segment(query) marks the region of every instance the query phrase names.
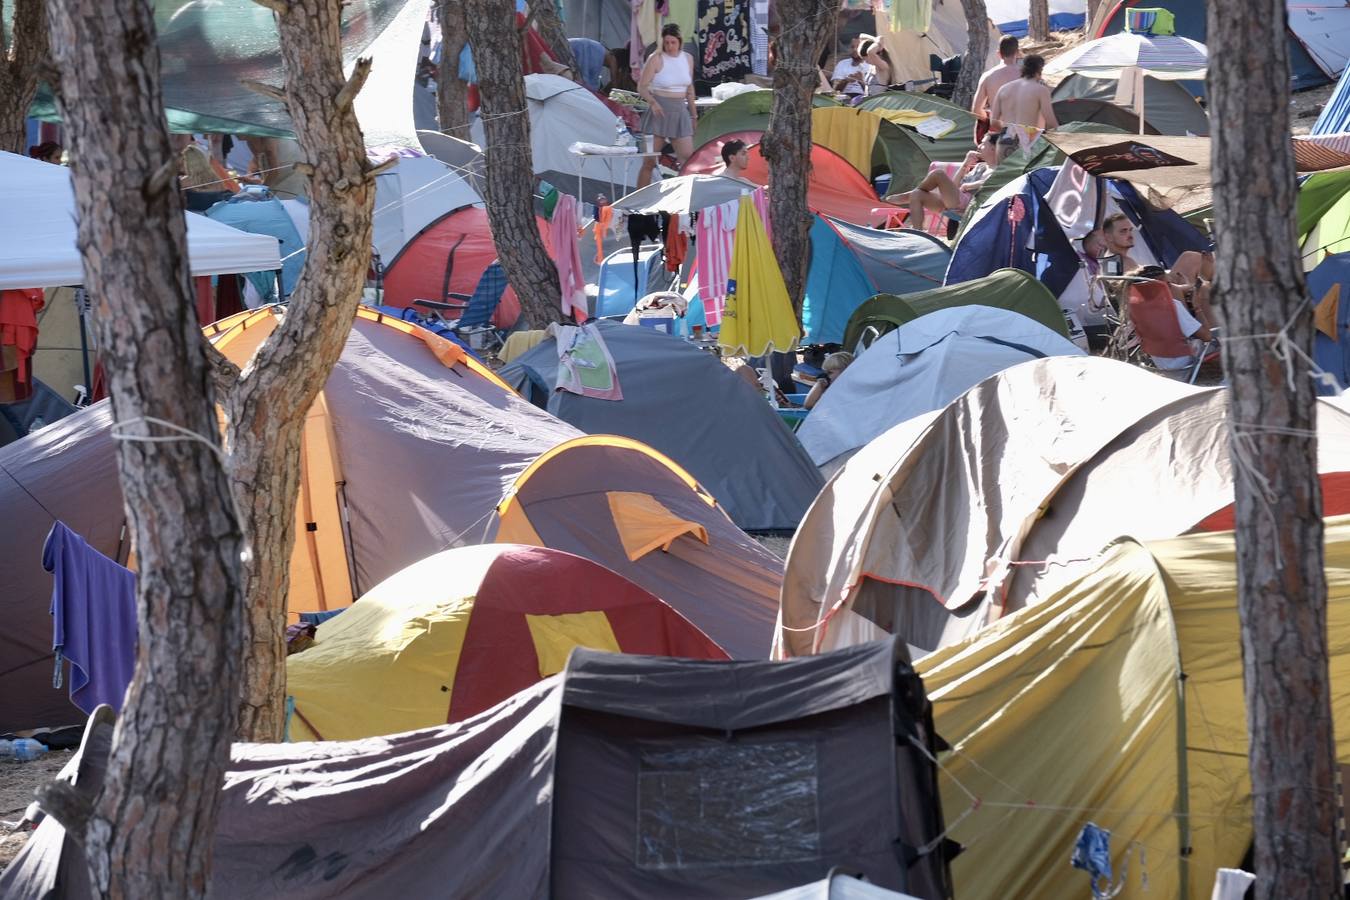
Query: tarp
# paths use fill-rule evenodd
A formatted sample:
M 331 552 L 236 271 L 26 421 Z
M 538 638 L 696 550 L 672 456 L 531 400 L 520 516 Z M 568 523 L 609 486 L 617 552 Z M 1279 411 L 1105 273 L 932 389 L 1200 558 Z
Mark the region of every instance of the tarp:
M 1082 355 L 1082 351 L 1060 334 L 1017 312 L 981 305 L 965 305 L 934 311 L 906 323 L 873 341 L 830 385 L 797 431 L 798 438 L 817 467 L 837 467 L 846 457 L 891 428 L 922 413 L 937 410 L 989 376 L 1026 360 L 1056 355 Z
M 1062 310 L 1053 295 L 1035 278 L 1020 269 L 999 269 L 984 277 L 902 296 L 880 295 L 869 300 L 854 311 L 845 330 L 844 344 L 849 350 L 856 347 L 865 330 L 872 328 L 883 334 L 932 311 L 970 305 L 988 306 L 1013 311 L 1039 323 L 1059 335 L 1067 337 L 1068 333 Z
M 968 28 L 962 4 L 948 0 L 931 4 L 931 13 L 927 30 L 892 30 L 892 3 L 881 3 L 873 5 L 876 32 L 880 37 L 892 63 L 892 82 L 899 83 L 912 81 L 927 82 L 934 78 L 929 58 L 934 55 L 942 59 L 964 54 L 968 41 Z M 988 54 L 982 69 L 997 64 L 997 47 L 1001 34 L 993 23 L 986 18 L 988 34 Z
M 1206 111 L 1180 83 L 1146 76 L 1144 80 L 1144 116 L 1146 128 L 1163 135 L 1209 135 L 1209 123 Z M 1056 102 L 1055 108 L 1058 116 L 1061 101 L 1077 99 L 1096 101 L 1107 104 L 1128 117 L 1130 124 L 1118 123 L 1130 133 L 1138 133 L 1138 115 L 1137 109 L 1118 106 L 1115 102 L 1119 85 L 1117 80 L 1069 74 L 1053 88 L 1052 97 Z M 1110 124 L 1119 124 L 1113 119 Z
M 1216 867 L 1239 867 L 1253 837 L 1233 535 L 1226 533 L 1147 543 L 1123 538 L 1071 571 L 1068 583 L 1042 604 L 1009 617 L 975 638 L 939 651 L 919 662 L 940 731 L 956 751 L 945 760 L 941 778 L 945 816 L 954 823 L 951 836 L 968 847 L 953 863 L 957 896 L 1012 896 L 1035 899 L 1087 896 L 1086 875 L 1066 863 L 1080 829 L 1090 821 L 1111 832 L 1111 867 L 1124 886 L 1120 898 L 1209 897 Z M 1327 521 L 1325 560 L 1329 672 L 1338 761 L 1350 760 L 1350 525 L 1340 518 Z M 960 820 L 971 804 L 968 791 L 984 803 Z
M 818 216 L 810 229 L 811 259 L 802 312 L 804 343 L 843 343 L 849 317 L 865 301 L 879 293 L 902 294 L 940 286 L 951 252 L 944 243 L 927 233 L 907 229 L 888 231 L 857 227 L 825 216 Z
M 732 520 L 744 530 L 794 530 L 823 483 L 794 437 L 756 390 L 711 355 L 676 337 L 650 329 L 603 321 L 595 323 L 617 367 L 624 398 L 618 401 L 598 400 L 556 390 L 559 353 L 551 337 L 504 367 L 499 373 L 504 381 L 550 413 L 587 433 L 621 435 L 640 440 L 676 461 L 713 494 Z M 690 415 L 672 416 L 672 402 L 693 402 Z
M 597 40 L 608 48 L 626 47 L 629 43 L 632 12 L 628 0 L 563 0 L 559 8 L 568 38 L 580 37 Z
M 921 683 L 894 642 L 791 663 L 675 660 L 577 649 L 564 672 L 463 723 L 359 741 L 263 745 L 235 744 L 225 773 L 213 851 L 211 894 L 249 900 L 285 895 L 293 900 L 386 900 L 394 896 L 549 898 L 639 897 L 660 900 L 753 897 L 826 877 L 835 865 L 879 885 L 928 897 L 950 897 L 950 879 L 941 848 L 934 733 Z M 70 893 L 47 893 L 61 874 L 88 868 L 54 819 L 47 819 L 0 880 L 0 892 L 12 900 L 75 899 Z
M 413 730 L 469 719 L 563 669 L 573 647 L 695 659 L 727 659 L 715 643 L 659 599 L 594 562 L 556 550 L 505 544 L 448 549 L 411 565 L 377 584 L 349 609 L 319 625 L 313 645 L 286 658 L 286 692 L 294 702 L 287 726 L 289 740 L 349 740 Z
M 85 277 L 77 244 L 77 219 L 70 169 L 0 151 L 0 195 L 6 199 L 0 206 L 0 289 L 50 287 L 82 284 Z M 192 213 L 186 213 L 189 264 L 192 275 L 204 275 L 278 270 L 281 264 L 277 241 L 271 237 L 249 234 Z
M 1011 611 L 1039 601 L 1068 562 L 1090 554 L 1122 529 L 1148 539 L 1231 526 L 1232 468 L 1227 437 L 1227 407 L 1222 388 L 1196 389 L 1102 357 L 1060 357 L 1019 364 L 987 379 L 951 403 L 915 438 L 854 456 L 823 490 L 794 539 L 785 576 L 778 653 L 795 655 L 872 639 L 888 631 L 903 635 L 911 646 L 926 652 L 965 639 Z M 1318 446 L 1326 515 L 1350 512 L 1350 413 L 1321 401 L 1318 419 Z

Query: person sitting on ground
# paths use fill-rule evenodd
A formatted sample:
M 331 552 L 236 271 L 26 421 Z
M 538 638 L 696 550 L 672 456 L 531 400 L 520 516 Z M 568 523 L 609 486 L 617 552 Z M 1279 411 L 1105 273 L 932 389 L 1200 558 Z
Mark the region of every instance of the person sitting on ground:
M 1126 272 L 1139 267 L 1137 262 L 1131 257 L 1130 252 L 1135 247 L 1135 227 L 1132 221 L 1123 213 L 1118 212 L 1103 219 L 1102 228 L 1107 254 L 1119 258 L 1119 268 L 1115 271 Z
M 1000 151 L 1004 157 L 1018 148 L 1028 149 L 1040 132 L 1057 128 L 1058 123 L 1054 113 L 1051 93 L 1040 77 L 1045 63 L 1041 56 L 1033 54 L 1022 58 L 1019 78 L 1006 84 L 995 94 L 990 110 L 990 120 L 999 122 L 1002 127 Z
M 694 64 L 692 56 L 684 51 L 681 30 L 677 24 L 669 23 L 662 28 L 661 52 L 652 54 L 644 65 L 637 91 L 650 105 L 642 120 L 642 132 L 653 136 L 654 150 L 659 151 L 668 140 L 681 163 L 693 153 L 692 141 L 697 122 L 696 98 L 693 83 Z M 637 187 L 643 187 L 650 183 L 656 160 L 651 157 L 645 157 L 638 178 Z
M 1191 291 L 1179 285 L 1172 284 L 1168 272 L 1159 266 L 1144 266 L 1132 269 L 1126 274 L 1131 277 L 1154 280 L 1168 284 L 1171 289 L 1178 324 L 1183 336 L 1189 340 L 1196 339 L 1207 342 L 1211 340 L 1215 329 L 1213 313 L 1208 297 L 1208 292 Z M 1174 371 L 1186 368 L 1195 362 L 1194 354 L 1199 348 L 1192 343 L 1193 354 L 1186 357 L 1164 357 L 1152 356 L 1155 367 L 1163 371 Z M 1186 306 L 1185 299 L 1194 303 L 1194 313 Z
M 991 120 L 990 109 L 993 99 L 1002 87 L 1016 80 L 1019 76 L 1018 58 L 1019 54 L 1019 42 L 1016 37 L 1004 35 L 998 44 L 998 52 L 1001 62 L 988 70 L 981 76 L 973 100 L 971 109 L 976 117 L 975 140 L 977 145 L 990 130 L 997 132 L 1002 130 L 1002 123 Z
M 854 37 L 851 42 L 849 56 L 838 61 L 835 66 L 830 80 L 835 90 L 841 92 L 848 98 L 865 96 L 867 82 L 876 75 L 874 67 L 863 59 L 861 48 L 862 41 L 860 37 Z
M 905 224 L 912 228 L 923 228 L 924 210 L 930 210 L 940 215 L 950 211 L 960 212 L 966 209 L 974 195 L 988 179 L 997 163 L 997 135 L 991 131 L 980 144 L 978 150 L 967 154 L 966 160 L 954 178 L 941 171 L 931 171 L 913 190 L 886 196 L 886 200 L 901 206 L 908 205 L 910 212 Z
M 815 382 L 803 403 L 803 408 L 812 409 L 819 401 L 832 382 L 838 378 L 853 360 L 853 354 L 846 351 L 840 351 L 831 354 L 824 359 L 821 368 L 825 371 Z
M 750 159 L 748 148 L 745 141 L 734 139 L 725 143 L 721 149 L 721 155 L 725 168 L 721 175 L 747 181 L 751 180 L 746 175 Z
M 30 158 L 52 164 L 60 164 L 64 149 L 56 141 L 46 141 L 30 147 L 28 151 Z

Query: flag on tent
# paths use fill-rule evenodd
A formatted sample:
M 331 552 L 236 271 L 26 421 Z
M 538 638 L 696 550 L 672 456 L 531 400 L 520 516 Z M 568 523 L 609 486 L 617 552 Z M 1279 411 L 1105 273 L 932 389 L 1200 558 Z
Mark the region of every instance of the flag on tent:
M 784 281 L 762 222 L 749 195 L 741 196 L 729 276 L 728 289 L 719 339 L 720 346 L 730 355 L 761 356 L 772 350 L 783 352 L 795 349 L 801 334 Z

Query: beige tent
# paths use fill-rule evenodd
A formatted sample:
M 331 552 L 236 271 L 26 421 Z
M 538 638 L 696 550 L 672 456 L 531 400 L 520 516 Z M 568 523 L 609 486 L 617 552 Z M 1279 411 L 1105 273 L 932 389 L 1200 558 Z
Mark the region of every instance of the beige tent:
M 1223 391 L 1192 388 L 1124 364 L 1093 357 L 1056 357 L 1021 364 L 986 380 L 950 404 L 928 424 L 907 422 L 870 443 L 829 482 L 803 521 L 788 555 L 775 651 L 780 657 L 819 652 L 895 633 L 903 635 L 917 655 L 967 637 L 1008 612 L 1032 602 L 1060 577 L 1066 562 L 1089 555 L 1122 531 L 1150 540 L 1231 526 L 1232 474 Z M 1320 403 L 1319 427 L 1325 513 L 1350 513 L 1350 417 L 1341 407 Z
M 929 60 L 930 54 L 945 58 L 963 53 L 968 43 L 966 19 L 960 0 L 933 0 L 931 26 L 924 32 L 890 30 L 890 12 L 880 8 L 876 15 L 877 32 L 889 54 L 893 68 L 892 83 L 915 80 L 925 80 L 933 77 Z M 1001 34 L 992 22 L 988 22 L 989 42 L 986 68 L 998 63 L 997 47 Z
M 1112 870 L 1126 879 L 1120 898 L 1208 898 L 1217 867 L 1239 865 L 1251 839 L 1247 743 L 1232 534 L 1223 532 L 1145 544 L 1127 538 L 1115 542 L 1043 603 L 1011 615 L 975 637 L 943 649 L 919 662 L 939 731 L 954 749 L 942 759 L 941 793 L 951 837 L 969 847 L 953 863 L 956 896 L 1049 900 L 1088 895 L 1087 874 L 1068 865 L 1075 838 L 1089 820 L 1111 832 Z M 1326 535 L 1330 669 L 1338 759 L 1350 763 L 1350 519 L 1329 520 Z

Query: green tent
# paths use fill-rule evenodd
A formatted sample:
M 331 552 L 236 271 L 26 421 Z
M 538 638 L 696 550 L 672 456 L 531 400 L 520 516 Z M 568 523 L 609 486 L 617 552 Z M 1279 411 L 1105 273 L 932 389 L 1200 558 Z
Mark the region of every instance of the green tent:
M 700 113 L 693 140 L 694 147 L 699 147 L 723 135 L 745 131 L 767 132 L 773 99 L 773 90 L 760 90 L 739 94 Z M 838 102 L 828 95 L 814 94 L 812 101 L 813 107 L 838 106 Z
M 1341 253 L 1350 251 L 1350 170 L 1315 174 L 1305 179 L 1301 184 L 1298 197 L 1298 230 L 1303 252 L 1304 270 L 1313 269 L 1328 253 Z
M 862 101 L 857 108 L 870 111 L 887 110 L 914 110 L 934 113 L 955 123 L 955 127 L 943 137 L 938 139 L 927 138 L 911 128 L 895 126 L 906 142 L 926 160 L 917 178 L 905 181 L 900 172 L 892 171 L 892 191 L 909 189 L 926 174 L 928 161 L 957 162 L 963 161 L 967 153 L 974 149 L 973 135 L 976 119 L 969 111 L 932 95 L 903 91 L 889 91 Z
M 878 294 L 858 307 L 851 316 L 845 329 L 844 348 L 855 348 L 866 330 L 874 328 L 879 336 L 923 315 L 937 310 L 966 305 L 983 305 L 1018 312 L 1046 326 L 1059 335 L 1068 336 L 1064 315 L 1057 300 L 1043 284 L 1026 271 L 1004 267 L 983 278 L 905 295 Z

